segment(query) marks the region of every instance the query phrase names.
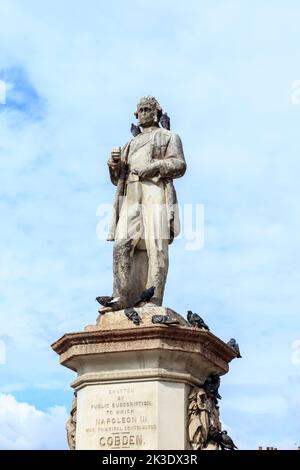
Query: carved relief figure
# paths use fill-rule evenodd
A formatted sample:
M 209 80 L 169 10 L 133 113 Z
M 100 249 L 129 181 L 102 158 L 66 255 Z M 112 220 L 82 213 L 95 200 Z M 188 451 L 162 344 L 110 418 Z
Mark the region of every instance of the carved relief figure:
M 202 389 L 193 389 L 189 397 L 189 406 L 188 413 L 189 421 L 188 428 L 189 438 L 190 444 L 193 450 L 197 450 L 201 449 L 205 446 L 207 439 L 208 435 L 209 423 L 209 418 L 207 404 L 207 397 L 205 391 Z
M 188 433 L 190 446 L 194 450 L 212 449 L 217 449 L 217 444 L 213 441 L 210 440 L 210 429 L 213 428 L 217 431 L 221 431 L 221 424 L 219 420 L 219 410 L 213 397 L 208 397 L 205 390 L 202 388 L 192 387 L 189 397 L 188 414 Z
M 72 408 L 70 414 L 70 416 L 66 423 L 67 439 L 70 451 L 71 450 L 75 450 L 76 446 L 76 431 L 77 411 L 77 397 L 75 396 L 72 403 Z

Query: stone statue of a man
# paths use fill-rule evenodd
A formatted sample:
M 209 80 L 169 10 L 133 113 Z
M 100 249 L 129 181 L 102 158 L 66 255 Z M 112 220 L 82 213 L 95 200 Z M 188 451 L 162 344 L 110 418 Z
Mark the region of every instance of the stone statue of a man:
M 135 132 L 135 136 L 122 148 L 114 148 L 108 161 L 111 180 L 117 190 L 108 240 L 115 240 L 113 265 L 114 271 L 114 279 L 113 296 L 119 298 L 118 307 L 122 308 L 132 306 L 144 289 L 154 286 L 156 290 L 151 302 L 159 306 L 162 305 L 164 290 L 168 268 L 168 246 L 179 233 L 179 225 L 177 201 L 172 179 L 180 177 L 185 173 L 186 167 L 181 140 L 179 136 L 159 126 L 159 122 L 162 115 L 162 108 L 156 99 L 151 96 L 144 96 L 138 104 L 135 115 L 139 121 L 140 133 Z

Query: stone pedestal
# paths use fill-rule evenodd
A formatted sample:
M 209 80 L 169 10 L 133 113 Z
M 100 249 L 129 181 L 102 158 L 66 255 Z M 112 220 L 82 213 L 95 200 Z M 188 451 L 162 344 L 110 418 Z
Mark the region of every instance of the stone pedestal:
M 190 327 L 184 319 L 172 310 L 161 307 L 144 307 L 136 309 L 142 319 L 140 325 L 136 326 L 125 316 L 124 311 L 110 312 L 98 317 L 96 325 L 87 326 L 83 332 L 66 334 L 51 346 L 59 354 L 61 364 L 77 372 L 77 377 L 72 384 L 77 393 L 76 449 L 125 449 L 182 450 L 191 448 L 191 439 L 188 427 L 190 394 L 192 390 L 198 390 L 211 374 L 224 375 L 228 370 L 228 363 L 237 355 L 234 351 L 209 331 Z M 178 320 L 178 325 L 153 324 L 151 320 L 153 315 L 167 315 L 174 320 Z

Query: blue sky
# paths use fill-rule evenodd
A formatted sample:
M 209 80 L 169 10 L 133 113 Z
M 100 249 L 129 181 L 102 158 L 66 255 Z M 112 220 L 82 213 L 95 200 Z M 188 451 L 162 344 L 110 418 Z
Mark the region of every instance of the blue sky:
M 299 124 L 300 106 L 292 103 L 292 82 L 300 79 L 299 60 L 299 34 L 300 4 L 295 0 L 236 1 L 232 0 L 127 2 L 113 0 L 107 4 L 95 0 L 79 1 L 1 1 L 0 79 L 7 83 L 7 103 L 0 105 L 0 339 L 6 350 L 6 364 L 0 363 L 0 448 L 66 448 L 64 425 L 73 398 L 69 385 L 75 374 L 59 366 L 50 344 L 67 331 L 77 331 L 94 322 L 97 314 L 95 295 L 111 293 L 112 245 L 96 237 L 97 206 L 112 201 L 114 190 L 108 179 L 106 161 L 112 147 L 124 144 L 130 137 L 129 129 L 137 101 L 144 94 L 154 94 L 171 117 L 173 130 L 182 137 L 188 168 L 186 175 L 175 183 L 180 203 L 205 204 L 205 244 L 200 251 L 187 251 L 184 238 L 179 240 L 171 247 L 169 273 L 164 304 L 183 314 L 190 308 L 202 314 L 214 333 L 226 341 L 233 336 L 238 339 L 244 359 L 232 362 L 221 386 L 221 411 L 224 424 L 240 448 L 255 448 L 259 445 L 293 449 L 300 441 L 300 361 L 293 359 L 293 343 L 300 338 L 299 314 L 300 294 Z

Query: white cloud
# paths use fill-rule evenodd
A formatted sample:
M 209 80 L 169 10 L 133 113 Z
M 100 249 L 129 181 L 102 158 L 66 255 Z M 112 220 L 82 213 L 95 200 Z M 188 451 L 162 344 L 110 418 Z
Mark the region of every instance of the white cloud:
M 189 8 L 170 1 L 154 1 L 144 9 L 139 1 L 89 1 L 84 9 L 81 2 L 65 1 L 10 0 L 1 6 L 0 40 L 2 47 L 0 70 L 19 67 L 38 97 L 45 103 L 45 112 L 39 120 L 8 105 L 11 98 L 22 104 L 31 97 L 20 91 L 13 81 L 7 91 L 7 105 L 0 106 L 0 209 L 1 213 L 0 280 L 0 332 L 11 339 L 6 342 L 7 365 L 0 365 L 5 384 L 2 391 L 61 383 L 65 388 L 69 378 L 50 349 L 50 343 L 67 331 L 77 330 L 96 319 L 95 295 L 111 293 L 111 245 L 97 240 L 95 211 L 99 203 L 112 203 L 113 189 L 108 182 L 105 160 L 110 147 L 126 142 L 136 101 L 145 93 L 155 93 L 171 117 L 173 127 L 182 137 L 188 164 L 187 174 L 176 184 L 180 203 L 205 203 L 204 248 L 198 252 L 185 252 L 185 240 L 178 240 L 171 248 L 169 276 L 166 291 L 166 304 L 183 313 L 190 307 L 200 311 L 214 332 L 225 339 L 236 336 L 240 343 L 243 359 L 231 367 L 230 384 L 257 383 L 266 399 L 242 398 L 244 415 L 262 410 L 268 400 L 267 383 L 288 388 L 288 376 L 292 368 L 290 343 L 298 337 L 299 281 L 299 108 L 290 102 L 291 84 L 299 75 L 298 56 L 298 15 L 293 1 L 290 8 L 281 2 L 255 0 L 247 5 L 234 0 L 189 3 Z M 291 414 L 282 420 L 281 429 L 295 418 Z M 272 407 L 283 406 L 280 398 L 271 400 Z M 240 428 L 227 417 L 226 421 L 234 429 Z
M 51 408 L 46 412 L 39 411 L 33 406 L 26 403 L 19 402 L 11 395 L 0 394 L 0 449 L 5 450 L 41 450 L 62 449 L 66 448 L 65 427 L 65 423 L 68 417 L 65 407 L 55 406 Z
M 1 80 L 0 81 L 0 105 L 4 105 L 6 102 L 6 95 L 7 85 L 5 81 Z

